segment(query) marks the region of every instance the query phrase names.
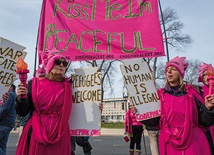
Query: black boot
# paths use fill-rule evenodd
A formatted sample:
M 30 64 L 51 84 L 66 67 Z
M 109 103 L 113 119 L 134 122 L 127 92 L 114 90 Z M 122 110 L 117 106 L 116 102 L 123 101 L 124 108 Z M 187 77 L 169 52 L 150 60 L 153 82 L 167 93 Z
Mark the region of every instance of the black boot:
M 83 150 L 85 155 L 91 155 L 91 152 L 92 148 L 89 142 L 90 141 L 87 141 L 85 146 L 83 146 Z

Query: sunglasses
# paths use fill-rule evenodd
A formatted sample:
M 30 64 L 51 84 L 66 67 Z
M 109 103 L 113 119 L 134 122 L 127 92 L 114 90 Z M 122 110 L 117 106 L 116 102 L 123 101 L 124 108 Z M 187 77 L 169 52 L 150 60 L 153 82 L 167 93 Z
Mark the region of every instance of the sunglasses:
M 55 65 L 61 65 L 61 62 L 65 68 L 66 66 L 67 68 L 68 62 L 64 60 L 56 59 L 54 62 Z

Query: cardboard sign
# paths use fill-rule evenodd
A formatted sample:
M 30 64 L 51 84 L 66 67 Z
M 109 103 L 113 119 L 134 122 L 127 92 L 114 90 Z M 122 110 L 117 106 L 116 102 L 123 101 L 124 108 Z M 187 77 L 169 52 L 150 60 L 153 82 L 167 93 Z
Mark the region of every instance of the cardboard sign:
M 43 0 L 43 4 L 39 28 L 39 33 L 37 49 L 38 49 L 39 53 L 49 50 L 56 49 L 61 51 L 64 56 L 72 61 L 95 60 L 102 60 L 109 59 L 107 60 L 122 59 L 131 59 L 139 57 L 157 57 L 165 55 L 161 28 L 159 18 L 159 13 L 157 0 L 109 0 L 105 1 L 87 0 L 88 1 L 80 0 L 74 0 L 72 3 L 67 0 Z
M 22 57 L 22 59 L 24 59 L 27 53 L 23 51 L 26 48 L 22 46 L 0 37 L 0 101 L 2 96 L 2 95 L 9 90 L 10 85 L 13 83 L 16 77 L 16 64 L 18 57 Z
M 130 100 L 133 105 L 136 106 L 138 113 L 137 111 L 136 117 L 138 121 L 146 120 L 149 119 L 160 116 L 160 101 L 155 87 L 153 78 L 151 73 L 146 62 L 144 62 L 142 58 L 136 58 L 138 59 L 127 60 L 123 60 L 124 65 L 121 65 L 121 69 L 125 85 L 127 89 Z
M 92 67 L 94 68 L 76 69 L 75 70 L 75 74 L 71 76 L 72 82 L 73 91 L 72 93 L 73 101 L 72 110 L 69 121 L 70 128 L 70 132 L 71 136 L 100 136 L 100 128 L 101 116 L 98 104 L 101 103 L 101 99 L 102 89 L 101 91 L 102 76 L 100 72 L 97 72 L 97 67 Z

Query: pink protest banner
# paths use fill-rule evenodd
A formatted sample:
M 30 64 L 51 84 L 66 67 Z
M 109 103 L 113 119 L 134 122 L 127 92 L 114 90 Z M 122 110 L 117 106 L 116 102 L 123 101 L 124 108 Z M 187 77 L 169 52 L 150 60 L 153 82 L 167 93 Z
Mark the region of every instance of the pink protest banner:
M 158 12 L 158 7 L 157 0 L 99 0 L 101 1 L 93 0 L 74 0 L 73 2 L 69 2 L 69 0 L 43 0 L 43 4 L 39 28 L 39 33 L 37 49 L 39 53 L 47 50 L 56 49 L 60 50 L 69 60 L 73 61 L 111 59 L 128 59 L 142 57 L 153 57 L 164 56 L 164 50 L 163 41 Z

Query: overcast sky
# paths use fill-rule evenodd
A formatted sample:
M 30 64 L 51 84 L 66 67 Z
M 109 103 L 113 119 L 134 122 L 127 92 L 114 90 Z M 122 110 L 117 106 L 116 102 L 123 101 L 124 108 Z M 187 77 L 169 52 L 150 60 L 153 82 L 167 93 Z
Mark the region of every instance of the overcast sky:
M 212 0 L 200 1 L 202 0 L 163 0 L 161 1 L 162 7 L 170 7 L 176 10 L 179 17 L 180 17 L 180 21 L 184 23 L 184 27 L 182 33 L 188 34 L 192 37 L 193 41 L 193 42 L 190 47 L 186 48 L 185 53 L 176 53 L 172 51 L 170 51 L 170 58 L 172 58 L 177 55 L 187 56 L 187 59 L 198 59 L 205 62 L 214 64 L 214 47 L 213 49 L 214 41 L 214 10 L 213 12 L 214 5 L 214 1 Z
M 189 59 L 198 59 L 207 63 L 212 63 L 214 66 L 214 15 L 213 11 L 214 5 L 214 0 L 208 0 L 204 1 L 198 0 L 162 0 L 161 2 L 162 8 L 170 7 L 177 11 L 177 15 L 180 17 L 180 21 L 184 23 L 184 27 L 181 33 L 188 34 L 192 37 L 193 41 L 190 47 L 186 48 L 185 53 L 175 53 L 174 51 L 170 51 L 170 59 L 177 55 L 181 56 L 185 56 Z M 34 69 L 34 62 L 36 42 L 38 27 L 39 19 L 41 8 L 42 0 L 0 0 L 0 36 L 11 41 L 26 47 L 26 52 L 28 52 L 26 59 L 30 69 Z M 166 56 L 161 60 L 166 61 Z

